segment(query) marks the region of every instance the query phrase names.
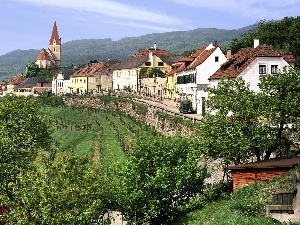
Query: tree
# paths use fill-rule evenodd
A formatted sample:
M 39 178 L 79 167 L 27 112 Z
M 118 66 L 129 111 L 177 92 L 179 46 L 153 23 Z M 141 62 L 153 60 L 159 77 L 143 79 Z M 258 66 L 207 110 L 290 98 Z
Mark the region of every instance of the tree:
M 0 129 L 1 133 L 0 144 L 0 195 L 9 192 L 7 185 L 9 182 L 13 181 L 20 170 L 28 167 L 35 158 L 38 150 L 39 149 L 49 150 L 51 141 L 49 127 L 45 119 L 45 116 L 40 109 L 36 99 L 29 97 L 18 97 L 14 95 L 6 95 L 0 99 Z
M 210 158 L 217 159 L 221 158 L 226 166 L 227 165 L 232 163 L 237 164 L 247 161 L 251 157 L 256 156 L 258 160 L 260 160 L 264 152 L 272 144 L 272 138 L 267 135 L 270 131 L 270 128 L 264 124 L 260 123 L 258 119 L 261 115 L 261 97 L 249 89 L 249 85 L 246 85 L 244 80 L 239 78 L 237 79 L 230 79 L 221 81 L 216 88 L 208 88 L 208 92 L 210 93 L 207 105 L 211 112 L 206 114 L 205 115 L 198 129 L 199 140 L 202 148 L 203 154 Z
M 277 21 L 269 21 L 263 20 L 257 23 L 252 30 L 245 34 L 239 39 L 233 39 L 229 45 L 233 53 L 236 53 L 240 48 L 249 47 L 253 47 L 253 39 L 259 39 L 261 43 L 269 45 L 273 48 L 277 50 L 282 50 L 289 51 L 295 56 L 297 60 L 295 64 L 296 64 L 297 68 L 300 64 L 300 41 L 299 43 L 300 37 L 299 29 L 300 23 L 300 17 L 299 16 L 295 17 L 286 17 L 281 20 Z
M 286 124 L 296 124 L 298 120 L 300 113 L 298 106 L 300 99 L 299 89 L 300 79 L 300 75 L 299 71 L 293 70 L 286 70 L 275 75 L 268 75 L 261 79 L 259 86 L 262 92 L 256 93 L 248 89 L 250 87 L 241 78 L 224 80 L 220 82 L 216 88 L 208 88 L 210 95 L 207 104 L 213 113 L 209 113 L 205 115 L 198 129 L 199 140 L 204 155 L 216 159 L 221 158 L 226 165 L 233 163 L 237 164 L 245 162 L 254 157 L 258 160 L 268 159 L 273 152 L 278 156 L 287 155 L 292 140 L 290 135 L 291 131 Z
M 203 183 L 206 176 L 206 169 L 197 165 L 199 157 L 199 153 L 193 145 L 190 140 L 179 136 L 169 137 L 158 135 L 155 139 L 147 137 L 141 138 L 133 147 L 132 152 L 128 161 L 120 173 L 121 182 L 118 199 L 119 201 L 119 209 L 129 222 L 133 222 L 137 224 L 149 223 L 154 224 L 164 224 L 166 221 L 179 213 L 180 207 L 186 204 L 198 194 L 202 192 L 203 188 Z
M 7 203 L 10 207 L 9 212 L 4 215 L 9 224 L 31 224 L 35 225 L 50 224 L 64 224 L 68 225 L 79 224 L 91 224 L 92 219 L 98 220 L 99 213 L 104 212 L 109 207 L 112 195 L 113 186 L 102 169 L 102 168 L 96 165 L 91 166 L 90 161 L 87 157 L 77 157 L 72 153 L 59 154 L 52 162 L 47 153 L 41 152 L 34 166 L 29 169 L 21 171 L 17 178 L 16 182 L 10 184 L 13 194 L 15 198 Z
M 272 152 L 276 152 L 279 155 L 286 155 L 292 142 L 291 138 L 289 135 L 293 130 L 289 129 L 291 128 L 296 129 L 299 124 L 300 108 L 299 109 L 300 95 L 300 71 L 292 69 L 286 70 L 280 72 L 275 75 L 269 75 L 262 78 L 259 86 L 264 97 L 263 99 L 264 111 L 262 111 L 262 115 L 269 120 L 269 126 L 273 127 L 272 132 L 274 137 L 274 141 L 273 145 L 266 154 L 266 158 L 268 158 Z

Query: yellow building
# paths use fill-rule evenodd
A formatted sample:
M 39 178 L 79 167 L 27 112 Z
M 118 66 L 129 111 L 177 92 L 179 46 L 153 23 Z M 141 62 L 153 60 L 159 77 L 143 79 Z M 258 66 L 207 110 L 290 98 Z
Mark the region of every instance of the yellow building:
M 70 78 L 71 93 L 75 93 L 81 95 L 87 93 L 97 93 L 103 90 L 106 91 L 111 90 L 112 84 L 112 71 L 108 62 L 96 62 L 94 63 L 89 63 L 73 74 Z
M 177 92 L 177 73 L 184 70 L 194 59 L 193 57 L 181 57 L 176 63 L 172 64 L 172 69 L 167 75 L 167 90 L 166 97 L 167 99 L 176 100 Z

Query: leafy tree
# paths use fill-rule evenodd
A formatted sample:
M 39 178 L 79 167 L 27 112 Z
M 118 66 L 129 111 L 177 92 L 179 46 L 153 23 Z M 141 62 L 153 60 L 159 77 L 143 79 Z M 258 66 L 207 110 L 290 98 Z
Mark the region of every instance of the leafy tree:
M 16 174 L 23 168 L 27 168 L 31 162 L 36 158 L 37 150 L 41 148 L 47 150 L 49 149 L 51 141 L 48 124 L 47 123 L 44 115 L 40 110 L 36 99 L 29 97 L 18 97 L 14 95 L 6 95 L 0 99 L 0 129 L 1 133 L 0 144 L 0 194 L 7 193 L 7 184 L 15 179 Z
M 249 89 L 249 85 L 246 85 L 244 80 L 239 78 L 237 79 L 230 79 L 221 81 L 216 88 L 208 88 L 210 95 L 206 105 L 215 113 L 206 113 L 198 129 L 199 139 L 202 146 L 203 153 L 208 157 L 216 159 L 221 158 L 225 164 L 235 163 L 236 164 L 244 162 L 253 156 L 256 156 L 259 161 L 264 152 L 272 143 L 272 138 L 269 137 L 270 128 L 261 123 L 258 119 L 261 114 L 261 102 L 260 95 L 258 95 Z
M 299 31 L 300 21 L 300 17 L 299 16 L 295 17 L 286 17 L 281 20 L 277 21 L 269 21 L 263 20 L 257 23 L 251 30 L 246 33 L 242 35 L 240 39 L 234 38 L 229 44 L 231 49 L 234 54 L 241 48 L 246 47 L 253 47 L 253 39 L 259 39 L 261 43 L 266 44 L 271 46 L 277 50 L 284 50 L 289 51 L 297 58 L 296 66 L 300 66 L 300 41 L 299 43 L 300 37 Z
M 158 68 L 154 67 L 149 70 L 148 75 L 150 78 L 157 77 L 165 77 L 165 74 Z
M 248 160 L 254 156 L 257 160 L 268 159 L 273 152 L 279 156 L 288 154 L 289 147 L 291 143 L 291 130 L 285 125 L 293 123 L 296 124 L 300 115 L 300 111 L 297 106 L 300 101 L 299 87 L 300 81 L 300 75 L 299 71 L 293 70 L 278 72 L 278 75 L 269 75 L 261 79 L 260 86 L 262 92 L 256 93 L 250 90 L 248 85 L 241 78 L 224 80 L 220 82 L 216 88 L 208 88 L 210 95 L 207 104 L 210 109 L 213 113 L 206 114 L 198 128 L 198 133 L 203 152 L 207 156 L 215 159 L 221 158 L 225 164 L 229 164 L 233 163 L 238 164 Z
M 191 50 L 187 50 L 182 53 L 181 56 L 190 56 L 195 52 L 197 51 L 194 49 Z
M 203 186 L 203 182 L 206 176 L 206 169 L 197 165 L 199 157 L 198 151 L 194 147 L 190 140 L 184 138 L 179 136 L 171 137 L 167 137 L 158 135 L 155 139 L 147 137 L 143 137 L 134 145 L 129 160 L 120 173 L 121 181 L 120 191 L 118 196 L 119 204 L 119 209 L 126 217 L 129 222 L 133 222 L 137 224 L 151 223 L 152 224 L 162 224 L 180 212 L 180 207 L 186 204 L 198 194 L 202 192 Z
M 29 62 L 26 67 L 27 71 L 26 73 L 26 77 L 30 78 L 33 77 L 43 77 L 49 82 L 51 82 L 53 78 L 54 75 L 59 72 L 59 68 L 49 68 L 45 69 L 43 68 L 39 68 L 37 64 L 34 62 Z
M 100 212 L 105 212 L 110 203 L 111 195 L 113 188 L 102 169 L 98 165 L 91 166 L 88 157 L 77 157 L 72 153 L 60 155 L 52 162 L 45 152 L 42 152 L 38 158 L 35 166 L 28 170 L 22 170 L 18 177 L 17 182 L 11 184 L 15 200 L 7 203 L 10 207 L 10 211 L 4 215 L 9 224 L 34 224 L 38 225 L 47 224 L 90 224 L 93 217 L 96 221 Z
M 274 143 L 266 154 L 265 158 L 268 158 L 273 151 L 280 155 L 287 155 L 291 142 L 293 141 L 290 136 L 291 132 L 294 132 L 290 128 L 296 129 L 299 124 L 300 108 L 299 109 L 300 95 L 300 71 L 292 69 L 282 71 L 275 75 L 269 75 L 262 78 L 259 86 L 263 95 L 263 100 L 264 110 L 262 113 L 263 116 L 269 119 L 269 125 L 276 129 L 272 129 L 272 133 L 274 136 Z

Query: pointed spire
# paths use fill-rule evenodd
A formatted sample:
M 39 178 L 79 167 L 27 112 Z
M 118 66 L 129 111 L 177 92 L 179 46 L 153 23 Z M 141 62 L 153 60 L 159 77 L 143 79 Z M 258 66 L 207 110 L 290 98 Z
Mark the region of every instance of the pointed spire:
M 61 40 L 60 40 L 57 29 L 56 22 L 55 20 L 54 24 L 51 37 L 50 40 L 50 41 L 49 45 L 53 45 L 55 40 L 56 44 L 56 45 L 60 45 Z

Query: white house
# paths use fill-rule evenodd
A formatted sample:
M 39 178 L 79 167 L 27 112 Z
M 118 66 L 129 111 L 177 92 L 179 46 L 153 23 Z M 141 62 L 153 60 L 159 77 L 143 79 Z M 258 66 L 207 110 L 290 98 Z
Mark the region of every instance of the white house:
M 260 81 L 260 77 L 269 74 L 275 74 L 279 71 L 289 67 L 294 67 L 295 59 L 293 55 L 288 52 L 276 51 L 272 50 L 269 46 L 265 45 L 259 45 L 259 40 L 254 40 L 254 47 L 242 48 L 235 54 L 231 57 L 209 78 L 211 87 L 215 87 L 221 79 L 232 78 L 236 78 L 240 77 L 248 83 L 251 90 L 258 92 L 259 90 L 258 85 Z
M 61 73 L 56 74 L 53 78 L 52 83 L 52 93 L 56 95 L 62 95 L 71 93 L 71 83 L 70 76 L 74 73 L 74 69 L 72 68 L 63 68 L 61 72 Z
M 227 59 L 218 46 L 216 42 L 214 44 L 210 44 L 199 49 L 194 53 L 190 56 L 193 60 L 185 69 L 177 73 L 177 90 L 178 98 L 182 99 L 188 99 L 192 101 L 193 106 L 196 110 L 198 114 L 203 114 L 205 110 L 204 104 L 205 100 L 208 96 L 207 92 L 205 92 L 205 88 L 209 86 L 209 77 L 217 71 L 220 67 Z

